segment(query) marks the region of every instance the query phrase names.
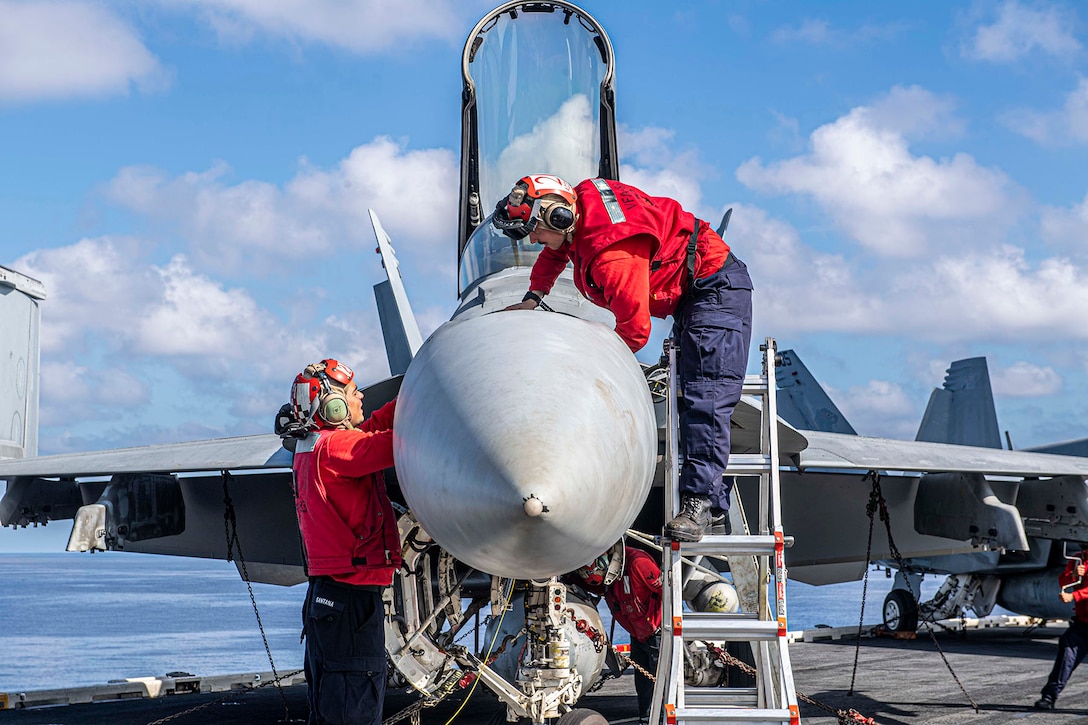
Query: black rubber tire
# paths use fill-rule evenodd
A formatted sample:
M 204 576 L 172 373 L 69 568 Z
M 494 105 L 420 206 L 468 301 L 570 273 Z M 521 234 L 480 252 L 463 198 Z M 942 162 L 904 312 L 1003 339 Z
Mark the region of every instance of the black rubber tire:
M 883 610 L 883 620 L 885 628 L 891 633 L 912 632 L 917 631 L 918 621 L 918 610 L 917 603 L 910 591 L 903 589 L 894 589 L 889 592 L 884 601 Z
M 608 725 L 608 720 L 596 711 L 585 708 L 577 708 L 563 715 L 554 721 L 554 725 Z

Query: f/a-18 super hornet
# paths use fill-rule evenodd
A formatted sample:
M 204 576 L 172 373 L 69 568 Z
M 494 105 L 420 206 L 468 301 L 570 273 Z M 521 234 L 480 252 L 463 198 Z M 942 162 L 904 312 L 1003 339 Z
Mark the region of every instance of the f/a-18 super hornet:
M 580 297 L 568 268 L 548 296 L 548 310 L 498 312 L 522 299 L 538 248 L 495 231 L 487 213 L 515 178 L 544 169 L 567 179 L 619 178 L 611 42 L 595 19 L 573 4 L 511 1 L 489 12 L 469 33 L 462 56 L 462 140 L 457 245 L 459 302 L 451 319 L 422 342 L 389 238 L 371 213 L 388 280 L 375 288 L 393 377 L 364 389 L 367 413 L 398 394 L 392 495 L 402 506 L 400 526 L 405 564 L 387 593 L 387 652 L 394 667 L 394 684 L 409 685 L 429 697 L 441 697 L 474 674 L 508 706 L 511 718 L 579 720 L 576 702 L 601 676 L 610 649 L 596 607 L 555 578 L 593 560 L 632 527 L 658 533 L 663 523 L 663 497 L 651 491 L 660 484 L 664 417 L 652 391 L 661 389 L 658 371 L 642 368 L 614 331 L 611 314 Z M 272 434 L 39 458 L 25 440 L 0 467 L 7 489 L 0 506 L 0 520 L 7 526 L 74 519 L 70 551 L 109 550 L 220 558 L 231 555 L 223 535 L 224 500 L 229 497 L 250 580 L 289 585 L 305 580 L 296 536 L 289 453 Z M 1070 457 L 869 438 L 796 429 L 780 421 L 785 526 L 796 542 L 786 557 L 795 578 L 816 583 L 858 579 L 865 569 L 867 471 L 879 471 L 893 519 L 895 544 L 905 557 L 978 551 L 979 546 L 1012 550 L 1023 543 L 1023 523 L 985 495 L 986 474 L 1003 475 L 1038 505 L 1022 513 L 1044 520 L 1049 501 L 1076 489 L 1083 500 L 1088 461 Z M 758 451 L 760 410 L 744 400 L 734 415 L 733 452 Z M 494 614 L 483 652 L 458 644 L 472 613 L 489 606 Z M 1045 522 L 1051 535 L 1069 538 L 1069 528 L 1086 526 L 1082 507 L 1068 515 L 1064 505 Z M 37 349 L 27 355 L 27 391 L 36 388 Z M 873 541 L 873 558 L 890 557 L 887 540 Z M 20 304 L 36 309 L 39 298 L 21 291 Z M 28 405 L 29 394 L 8 402 L 9 410 Z M 10 299 L 0 298 L 0 315 L 11 315 Z M 929 507 L 951 518 L 917 516 Z
M 1046 619 L 1071 617 L 1071 605 L 1060 602 L 1057 580 L 1070 555 L 1085 548 L 1085 488 L 1083 475 L 1039 477 L 983 476 L 1002 472 L 998 469 L 953 472 L 931 468 L 917 479 L 915 491 L 903 490 L 914 511 L 901 508 L 895 513 L 912 523 L 915 533 L 954 539 L 965 538 L 978 545 L 970 551 L 915 553 L 893 558 L 880 554 L 873 561 L 896 572 L 893 587 L 883 602 L 884 625 L 891 631 L 913 630 L 920 620 L 955 618 L 969 611 L 980 617 L 989 615 L 996 605 L 1022 615 Z M 1002 441 L 985 357 L 952 361 L 942 386 L 933 390 L 915 440 L 1001 451 Z M 857 434 L 794 351 L 785 349 L 780 356 L 780 416 L 798 428 L 847 435 Z M 1029 448 L 1028 453 L 1051 452 L 1079 456 L 1088 455 L 1085 439 Z M 946 577 L 933 598 L 920 603 L 920 583 L 926 575 Z M 786 521 L 801 517 L 789 497 L 784 501 Z M 1009 450 L 1013 444 L 1006 433 Z

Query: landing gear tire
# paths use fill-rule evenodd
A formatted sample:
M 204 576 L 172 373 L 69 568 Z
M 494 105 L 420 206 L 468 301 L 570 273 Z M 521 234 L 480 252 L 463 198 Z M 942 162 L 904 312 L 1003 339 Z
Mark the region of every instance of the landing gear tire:
M 916 631 L 918 624 L 918 607 L 913 595 L 906 589 L 892 589 L 885 598 L 883 608 L 883 619 L 885 628 L 890 632 L 895 633 Z
M 584 708 L 579 708 L 570 711 L 555 720 L 555 725 L 608 725 L 608 720 L 596 711 Z

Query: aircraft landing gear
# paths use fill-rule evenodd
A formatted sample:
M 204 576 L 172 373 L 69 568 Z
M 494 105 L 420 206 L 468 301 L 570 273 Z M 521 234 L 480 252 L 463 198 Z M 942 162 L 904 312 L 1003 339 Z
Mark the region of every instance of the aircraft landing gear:
M 889 592 L 884 601 L 883 608 L 883 620 L 885 628 L 891 633 L 910 632 L 916 631 L 918 624 L 918 606 L 911 592 L 905 589 L 894 589 Z

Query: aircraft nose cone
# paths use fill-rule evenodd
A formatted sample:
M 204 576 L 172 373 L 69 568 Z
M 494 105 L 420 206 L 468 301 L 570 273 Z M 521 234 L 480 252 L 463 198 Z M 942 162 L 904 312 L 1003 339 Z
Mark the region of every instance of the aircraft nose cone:
M 411 363 L 401 386 L 394 424 L 394 455 L 398 478 L 410 508 L 427 532 L 456 558 L 483 572 L 519 578 L 544 578 L 575 569 L 593 559 L 618 540 L 641 509 L 652 481 L 657 451 L 657 429 L 652 403 L 642 370 L 624 343 L 604 325 L 558 314 L 514 310 L 446 323 L 425 343 Z

